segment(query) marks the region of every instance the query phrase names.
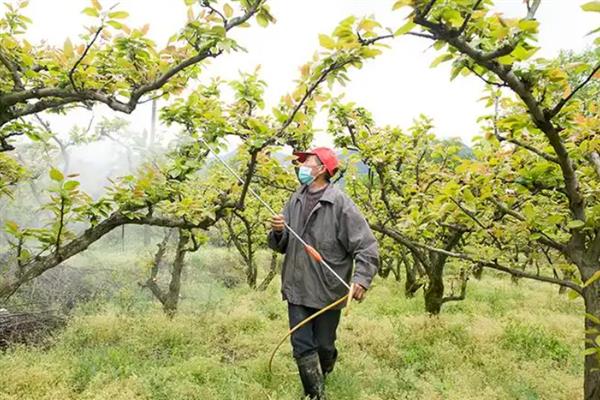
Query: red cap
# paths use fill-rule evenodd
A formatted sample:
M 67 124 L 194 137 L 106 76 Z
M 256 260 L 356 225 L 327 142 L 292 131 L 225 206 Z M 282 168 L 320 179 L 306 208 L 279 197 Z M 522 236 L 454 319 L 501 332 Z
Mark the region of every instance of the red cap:
M 300 163 L 304 162 L 309 155 L 313 155 L 317 156 L 328 172 L 332 176 L 335 174 L 338 168 L 339 164 L 338 158 L 332 149 L 325 147 L 318 147 L 306 152 L 294 152 L 293 155 L 297 156 Z

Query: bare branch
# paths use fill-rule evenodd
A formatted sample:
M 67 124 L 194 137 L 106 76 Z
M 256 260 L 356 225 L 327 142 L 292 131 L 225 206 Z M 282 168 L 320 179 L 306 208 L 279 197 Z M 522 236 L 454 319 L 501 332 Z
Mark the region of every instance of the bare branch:
M 20 78 L 18 70 L 16 66 L 12 62 L 7 55 L 0 51 L 0 63 L 5 66 L 10 73 L 13 81 L 15 90 L 23 90 L 24 86 Z
M 486 84 L 498 87 L 505 87 L 509 86 L 504 83 L 499 82 L 491 81 L 479 73 L 473 68 L 469 65 L 465 63 L 465 67 L 468 69 L 475 75 L 482 80 Z
M 211 13 L 214 13 L 217 14 L 222 20 L 225 27 L 227 24 L 227 18 L 218 10 L 213 7 L 208 0 L 201 0 L 200 2 L 201 6 L 209 9 Z
M 71 83 L 75 91 L 79 91 L 75 83 L 73 75 L 76 69 L 86 56 L 89 51 L 97 39 L 104 27 L 102 24 L 96 31 L 92 39 L 86 46 L 82 54 L 79 58 L 75 63 L 69 72 L 68 76 Z
M 368 39 L 364 39 L 358 34 L 357 34 L 359 42 L 364 46 L 367 46 L 375 43 L 378 41 L 390 38 L 394 38 L 393 34 L 384 35 Z
M 437 0 L 430 0 L 428 4 L 426 6 L 422 11 L 416 10 L 419 17 L 422 18 L 426 18 L 426 17 L 433 7 Z
M 488 234 L 500 249 L 502 249 L 503 245 L 495 235 L 490 231 L 489 232 L 489 227 L 487 227 L 476 217 L 474 213 L 467 209 L 459 202 L 452 198 L 450 199 L 459 209 L 476 223 L 484 232 Z
M 541 3 L 541 0 L 533 0 L 533 3 L 530 3 L 530 0 L 527 0 L 527 6 L 528 12 L 526 17 L 524 18 L 529 20 L 534 19 L 537 10 Z
M 483 0 L 477 0 L 474 5 L 473 4 L 472 10 L 466 17 L 463 22 L 462 26 L 461 26 L 456 34 L 458 36 L 460 36 L 465 31 L 467 26 L 471 19 L 474 11 L 476 11 L 479 6 Z
M 501 136 L 498 132 L 496 136 L 500 142 L 505 141 L 512 143 L 529 151 L 549 161 L 560 165 L 558 158 L 554 156 L 544 152 L 526 143 L 514 138 Z
M 565 104 L 573 98 L 579 90 L 583 88 L 594 76 L 600 69 L 600 62 L 591 72 L 584 81 L 583 81 L 566 97 L 560 100 L 558 104 L 550 111 L 547 112 L 548 119 L 551 119 L 559 113 L 561 109 L 565 106 Z
M 407 32 L 406 35 L 416 36 L 417 37 L 426 38 L 431 40 L 435 40 L 435 36 L 426 34 L 425 33 L 415 32 Z
M 564 254 L 567 250 L 567 246 L 563 244 L 558 242 L 551 238 L 544 232 L 536 229 L 529 228 L 532 233 L 538 233 L 543 236 L 537 239 L 537 241 L 543 244 L 553 248 L 559 251 Z M 500 209 L 503 213 L 510 215 L 520 221 L 526 221 L 526 218 L 515 210 L 509 208 L 501 202 L 494 198 L 490 198 L 490 201 Z
M 254 174 L 256 165 L 257 157 L 259 150 L 251 150 L 251 155 L 250 159 L 248 163 L 248 167 L 245 178 L 243 187 L 237 205 L 238 208 L 242 209 L 244 206 L 245 198 L 247 194 L 252 178 Z
M 460 289 L 460 293 L 456 295 L 455 296 L 453 292 L 452 295 L 448 296 L 442 298 L 442 303 L 445 303 L 453 301 L 461 301 L 465 299 L 466 297 L 466 292 L 468 280 L 468 275 L 465 270 L 461 268 L 460 275 L 461 284 Z

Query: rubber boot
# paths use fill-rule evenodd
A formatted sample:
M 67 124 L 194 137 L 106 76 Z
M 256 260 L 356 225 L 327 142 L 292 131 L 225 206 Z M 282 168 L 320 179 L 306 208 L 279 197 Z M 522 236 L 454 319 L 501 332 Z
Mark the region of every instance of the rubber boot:
M 319 354 L 321 369 L 325 378 L 333 371 L 337 358 L 338 354 L 337 349 L 336 349 L 333 354 Z
M 324 379 L 319 359 L 318 353 L 316 352 L 296 359 L 297 364 L 305 395 L 310 399 L 317 400 L 326 400 L 324 388 Z

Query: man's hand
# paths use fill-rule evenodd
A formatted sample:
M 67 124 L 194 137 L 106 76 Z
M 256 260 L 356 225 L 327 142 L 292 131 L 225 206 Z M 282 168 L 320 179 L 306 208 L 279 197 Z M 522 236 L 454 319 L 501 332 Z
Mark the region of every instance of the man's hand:
M 353 283 L 353 299 L 354 299 L 360 302 L 365 299 L 366 293 L 366 289 L 359 284 L 357 283 Z
M 271 229 L 276 232 L 283 232 L 283 231 L 285 227 L 285 222 L 283 214 L 279 214 L 271 217 Z

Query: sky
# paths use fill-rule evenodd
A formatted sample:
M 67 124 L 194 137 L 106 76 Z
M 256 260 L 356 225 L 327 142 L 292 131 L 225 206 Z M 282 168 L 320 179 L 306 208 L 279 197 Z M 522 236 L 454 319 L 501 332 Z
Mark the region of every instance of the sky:
M 449 67 L 444 64 L 432 70 L 429 66 L 437 55 L 429 40 L 410 36 L 404 36 L 387 42 L 392 46 L 384 54 L 369 62 L 360 70 L 353 70 L 350 74 L 351 82 L 344 88 L 336 88 L 337 93 L 345 93 L 345 98 L 371 110 L 377 124 L 408 127 L 414 118 L 423 113 L 433 118 L 437 135 L 441 137 L 459 137 L 467 143 L 478 133 L 477 118 L 485 113 L 484 104 L 478 100 L 483 96 L 483 83 L 473 76 L 449 81 Z M 266 91 L 266 111 L 279 102 L 280 97 L 294 88 L 294 81 L 299 75 L 299 67 L 310 59 L 319 46 L 318 33 L 331 33 L 339 21 L 350 15 L 375 17 L 383 26 L 395 29 L 403 24 L 404 13 L 391 10 L 394 0 L 269 0 L 271 11 L 278 23 L 267 28 L 260 28 L 255 22 L 251 28 L 235 30 L 232 35 L 248 52 L 222 55 L 212 62 L 200 76 L 201 81 L 218 75 L 226 80 L 238 78 L 239 71 L 251 71 L 260 64 L 263 78 L 269 85 Z M 584 13 L 580 7 L 587 0 L 543 0 L 537 15 L 540 25 L 538 56 L 549 57 L 556 55 L 560 49 L 582 50 L 593 41 L 586 34 L 600 25 L 599 13 Z M 34 22 L 26 36 L 34 43 L 43 40 L 61 47 L 67 37 L 76 43 L 84 25 L 92 21 L 80 12 L 90 2 L 82 0 L 31 0 L 25 12 Z M 162 47 L 170 35 L 186 22 L 186 8 L 182 0 L 119 0 L 117 9 L 129 11 L 130 16 L 126 21 L 129 26 L 140 26 L 150 23 L 149 36 Z M 526 10 L 522 0 L 496 0 L 495 9 L 509 17 L 523 16 Z M 133 130 L 150 129 L 150 104 L 141 106 L 130 117 Z M 68 118 L 53 119 L 53 127 L 67 131 L 74 123 L 85 124 L 89 118 L 79 112 Z M 315 145 L 331 145 L 331 139 L 323 132 L 315 138 Z M 315 125 L 323 131 L 326 127 L 325 116 L 320 114 Z M 94 110 L 97 115 L 111 115 L 111 111 L 104 105 Z M 112 6 L 116 1 L 99 0 L 106 7 Z

